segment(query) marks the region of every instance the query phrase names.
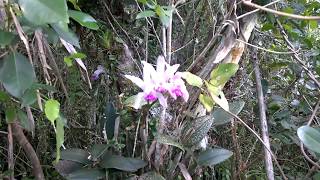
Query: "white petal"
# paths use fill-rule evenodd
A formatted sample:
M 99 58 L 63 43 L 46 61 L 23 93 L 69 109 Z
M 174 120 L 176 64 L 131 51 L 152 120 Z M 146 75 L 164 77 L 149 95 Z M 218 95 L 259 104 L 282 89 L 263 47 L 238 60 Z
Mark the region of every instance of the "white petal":
M 152 75 L 155 75 L 156 73 L 156 72 L 153 66 L 150 64 L 144 61 L 142 61 L 143 67 L 143 81 L 147 82 L 151 82 L 152 78 L 151 80 Z
M 130 75 L 125 75 L 126 78 L 130 80 L 142 89 L 144 90 L 145 88 L 145 82 L 141 79 L 137 77 Z
M 172 78 L 174 74 L 178 69 L 180 65 L 178 64 L 174 64 L 176 65 L 171 65 L 173 66 L 168 65 L 166 70 L 165 74 L 168 78 Z
M 133 107 L 136 109 L 140 109 L 144 100 L 144 93 L 141 92 L 137 94 L 135 100 Z
M 159 100 L 159 102 L 163 108 L 167 108 L 167 101 L 166 97 L 164 97 L 161 93 L 157 93 L 157 96 Z
M 159 56 L 157 60 L 157 64 L 156 71 L 160 73 L 164 73 L 166 64 L 166 62 L 163 56 Z

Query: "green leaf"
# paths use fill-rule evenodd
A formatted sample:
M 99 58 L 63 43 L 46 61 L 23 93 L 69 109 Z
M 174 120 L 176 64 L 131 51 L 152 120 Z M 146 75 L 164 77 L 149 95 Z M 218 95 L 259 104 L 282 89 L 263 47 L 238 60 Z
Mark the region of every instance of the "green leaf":
M 318 28 L 318 21 L 316 20 L 310 20 L 309 23 L 311 29 L 315 29 Z
M 199 99 L 201 103 L 205 108 L 207 111 L 207 112 L 211 112 L 213 108 L 214 104 L 214 103 L 211 97 L 201 94 L 199 95 Z
M 299 128 L 298 127 L 297 133 L 299 138 L 307 148 L 317 153 L 320 153 L 320 132 L 317 130 L 309 126 L 303 126 Z
M 114 106 L 111 102 L 108 102 L 105 107 L 104 113 L 102 114 L 102 118 L 100 120 L 100 126 L 101 130 L 105 130 L 107 134 L 108 139 L 112 139 L 114 135 L 114 130 L 116 118 L 118 117 L 118 115 Z
M 0 47 L 5 47 L 3 46 L 9 45 L 11 44 L 15 37 L 15 35 L 13 33 L 5 31 L 1 29 L 0 30 Z
M 82 149 L 79 149 L 73 148 L 71 149 L 66 149 L 61 151 L 61 154 L 60 159 L 73 161 L 76 162 L 83 164 L 89 164 L 91 161 L 87 158 L 91 155 L 88 152 Z
M 61 21 L 60 21 L 57 23 L 51 24 L 52 27 L 57 33 L 60 37 L 69 43 L 79 48 L 80 48 L 79 40 L 75 33 L 73 32 L 69 29 L 67 24 Z
M 237 71 L 239 67 L 239 65 L 234 63 L 227 63 L 225 64 L 219 64 L 217 68 L 214 69 L 211 73 L 210 78 L 211 78 L 209 82 L 211 84 L 214 86 L 223 86 Z
M 165 180 L 165 178 L 159 174 L 153 171 L 152 172 L 148 172 L 139 176 L 138 180 Z
M 37 101 L 37 94 L 36 90 L 31 88 L 31 89 L 26 90 L 26 91 L 23 95 L 21 99 L 22 101 L 21 103 L 22 107 L 27 107 L 25 106 L 31 105 Z
M 99 27 L 96 20 L 91 16 L 88 14 L 84 13 L 80 11 L 70 10 L 68 10 L 68 12 L 69 16 L 75 20 L 76 21 L 83 26 L 93 30 L 98 30 L 99 28 Z
M 9 100 L 10 100 L 10 96 L 5 92 L 4 91 L 0 91 L 0 102 L 5 102 Z
M 36 79 L 35 73 L 33 68 L 28 59 L 26 58 L 22 55 L 16 52 L 8 54 L 4 59 L 0 61 L 0 80 L 3 84 L 5 89 L 12 95 L 18 98 L 22 96 L 26 90 L 30 88 L 33 83 Z
M 144 11 L 143 11 L 137 14 L 136 19 L 139 19 L 149 17 L 155 17 L 155 15 L 156 15 L 154 11 L 150 10 L 146 10 Z
M 34 129 L 33 124 L 30 124 L 30 122 L 25 112 L 24 112 L 20 110 L 19 110 L 17 114 L 18 120 L 22 128 L 30 132 L 32 132 Z
M 198 118 L 186 124 L 182 131 L 182 135 L 181 142 L 184 146 L 189 147 L 193 146 L 199 143 L 207 134 L 211 127 L 213 122 L 213 118 L 210 116 L 203 116 Z
M 184 78 L 186 80 L 189 85 L 194 86 L 201 88 L 201 87 L 203 83 L 202 79 L 200 77 L 189 72 L 183 72 L 182 74 L 182 78 Z
M 46 100 L 45 107 L 45 114 L 48 119 L 49 119 L 52 124 L 54 124 L 54 121 L 59 117 L 60 109 L 60 103 L 56 100 L 51 99 L 47 101 Z
M 17 115 L 16 110 L 14 107 L 10 107 L 6 109 L 5 112 L 6 122 L 9 123 L 13 123 L 16 119 Z
M 64 62 L 68 65 L 66 66 L 71 67 L 72 65 L 73 59 L 78 58 L 83 59 L 87 57 L 85 54 L 81 53 L 75 53 L 69 56 L 65 57 L 64 58 Z
M 98 159 L 99 158 L 103 156 L 104 154 L 108 152 L 107 150 L 112 146 L 109 144 L 94 144 L 90 150 L 90 155 L 91 155 L 90 159 L 94 160 L 92 161 L 97 161 Z
M 105 177 L 105 173 L 104 170 L 100 169 L 92 169 L 82 168 L 80 169 L 75 171 L 67 175 L 69 176 L 65 177 L 69 180 L 99 180 L 104 178 Z
M 230 151 L 225 149 L 219 149 L 215 148 L 217 149 L 208 149 L 205 151 L 201 152 L 197 158 L 197 161 L 200 166 L 210 166 L 218 164 L 226 160 L 232 156 L 234 154 Z
M 60 148 L 62 147 L 64 140 L 64 123 L 62 119 L 62 117 L 61 119 L 60 117 L 56 119 L 56 158 L 55 163 L 58 163 L 60 159 Z
M 106 154 L 100 164 L 100 166 L 107 169 L 112 168 L 124 171 L 133 172 L 137 171 L 137 170 L 146 166 L 147 164 L 146 162 L 140 159 L 133 158 L 129 158 L 121 156 L 116 155 Z
M 226 123 L 229 123 L 233 117 L 224 110 L 221 108 L 215 108 L 215 109 L 212 114 L 214 120 L 213 125 L 215 126 L 222 125 Z M 236 115 L 238 115 L 244 107 L 245 103 L 244 101 L 234 101 L 236 102 L 231 102 L 229 105 L 229 111 Z
M 140 109 L 143 105 L 145 105 L 149 103 L 143 98 L 139 98 L 139 96 L 138 95 L 134 95 L 132 96 L 131 96 L 124 101 L 124 105 L 128 106 L 129 107 L 135 108 L 135 103 L 138 103 L 138 108 L 136 109 Z
M 69 18 L 67 12 L 67 5 L 65 0 L 19 0 L 19 4 L 23 13 L 27 20 L 31 22 L 36 25 L 43 25 L 49 23 L 56 23 L 60 21 L 64 22 L 65 23 L 69 23 Z
M 166 135 L 160 134 L 158 134 L 156 138 L 157 142 L 164 144 L 165 144 L 169 145 L 174 146 L 181 149 L 182 151 L 186 151 L 185 150 L 182 144 L 179 143 L 171 137 Z

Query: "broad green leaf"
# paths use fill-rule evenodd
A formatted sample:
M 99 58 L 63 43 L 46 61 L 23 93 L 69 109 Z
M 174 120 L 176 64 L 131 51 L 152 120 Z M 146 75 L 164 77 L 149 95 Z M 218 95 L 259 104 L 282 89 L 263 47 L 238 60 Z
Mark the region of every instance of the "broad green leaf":
M 66 178 L 69 180 L 99 180 L 104 178 L 105 176 L 105 171 L 101 169 L 90 169 L 82 168 L 80 169 L 75 171 L 69 174 L 68 174 Z
M 57 91 L 55 87 L 50 85 L 38 83 L 35 83 L 32 85 L 32 89 L 43 89 L 48 91 L 55 92 Z
M 230 122 L 233 117 L 224 110 L 221 108 L 215 108 L 215 109 L 212 114 L 214 120 L 213 125 L 214 126 L 222 125 Z M 231 102 L 229 105 L 229 111 L 236 115 L 238 115 L 244 107 L 245 103 L 244 101 L 234 101 L 236 102 Z
M 87 158 L 91 155 L 88 152 L 82 149 L 79 149 L 73 148 L 71 149 L 66 149 L 61 151 L 61 154 L 60 159 L 73 161 L 76 162 L 83 164 L 89 164 L 91 161 Z
M 207 111 L 207 112 L 211 112 L 213 108 L 214 104 L 214 103 L 211 97 L 201 94 L 199 95 L 199 99 L 201 103 L 205 108 Z
M 69 29 L 67 24 L 61 21 L 60 21 L 57 23 L 51 24 L 52 27 L 57 33 L 60 37 L 69 43 L 79 48 L 80 48 L 79 40 L 75 33 L 73 32 Z
M 90 158 L 91 160 L 96 161 L 106 153 L 107 153 L 109 148 L 112 147 L 110 144 L 94 144 L 90 150 L 90 156 L 91 154 Z
M 194 86 L 201 88 L 201 87 L 203 83 L 202 79 L 196 75 L 193 74 L 189 72 L 183 72 L 182 74 L 182 78 L 184 78 L 187 82 L 189 85 Z
M 62 147 L 64 140 L 64 123 L 63 121 L 60 117 L 56 119 L 56 158 L 55 163 L 58 163 L 60 159 L 60 148 Z
M 170 17 L 167 16 L 165 11 L 162 6 L 158 5 L 156 5 L 155 10 L 156 15 L 159 17 L 162 24 L 163 25 L 166 27 L 168 27 L 169 23 Z
M 218 164 L 226 160 L 232 156 L 234 154 L 230 151 L 225 149 L 220 149 L 216 148 L 214 149 L 208 149 L 205 151 L 201 152 L 197 158 L 197 161 L 200 166 L 210 166 Z
M 4 59 L 0 61 L 0 82 L 2 82 L 5 89 L 12 95 L 19 98 L 23 95 L 25 91 L 31 87 L 36 78 L 34 70 L 28 59 L 26 58 L 22 55 L 16 52 L 8 54 Z
M 1 29 L 0 30 L 0 47 L 3 47 L 7 45 L 10 45 L 13 40 L 14 40 L 15 36 L 13 33 L 5 31 Z
M 25 112 L 24 112 L 20 110 L 19 110 L 17 114 L 18 120 L 22 128 L 30 132 L 32 132 L 34 129 L 33 124 L 30 124 L 30 122 Z
M 45 107 L 45 114 L 48 119 L 49 119 L 52 124 L 54 124 L 54 121 L 59 118 L 60 108 L 60 103 L 56 100 L 51 99 L 47 101 L 46 100 Z
M 202 116 L 191 121 L 185 125 L 182 131 L 182 135 L 181 142 L 184 146 L 189 147 L 196 145 L 206 136 L 211 127 L 213 122 L 213 118 L 210 116 Z
M 156 172 L 152 171 L 153 172 L 148 172 L 139 176 L 138 180 L 165 180 L 165 178 Z
M 103 158 L 100 164 L 100 166 L 107 169 L 112 168 L 124 171 L 133 172 L 137 171 L 137 170 L 146 166 L 147 164 L 146 162 L 140 159 L 134 158 L 129 158 L 121 156 L 116 155 L 106 154 Z
M 210 78 L 211 78 L 209 82 L 214 86 L 221 86 L 225 84 L 237 71 L 239 67 L 239 65 L 238 64 L 230 63 L 227 63 L 223 64 L 219 64 L 217 68 L 214 69 L 211 73 Z
M 157 142 L 164 144 L 165 144 L 169 145 L 174 146 L 181 149 L 182 151 L 186 151 L 185 150 L 182 144 L 181 144 L 175 140 L 171 137 L 166 135 L 160 134 L 158 134 L 156 138 Z
M 31 88 L 31 89 L 26 90 L 21 99 L 22 101 L 21 103 L 22 107 L 27 107 L 25 106 L 31 105 L 37 101 L 37 94 L 36 90 Z
M 69 16 L 79 23 L 81 25 L 90 29 L 97 30 L 99 29 L 99 27 L 96 20 L 91 16 L 88 14 L 84 13 L 80 11 L 70 10 L 68 10 L 68 12 Z
M 23 13 L 27 20 L 28 20 L 34 24 L 38 25 L 42 25 L 52 23 L 56 23 L 60 21 L 64 22 L 65 23 L 69 23 L 69 18 L 67 12 L 67 5 L 66 0 L 19 0 L 19 4 Z
M 68 65 L 66 66 L 71 67 L 72 65 L 73 59 L 78 58 L 83 59 L 87 57 L 85 54 L 81 53 L 75 53 L 69 56 L 65 57 L 64 58 L 64 62 Z
M 298 127 L 297 133 L 299 138 L 307 148 L 317 153 L 320 153 L 320 132 L 317 130 L 309 126 L 303 126 L 299 128 Z
M 139 0 L 137 1 L 145 5 L 148 1 L 149 0 Z
M 14 107 L 10 107 L 6 109 L 5 112 L 6 122 L 9 123 L 13 123 L 16 119 L 17 115 L 16 110 Z
M 155 17 L 155 15 L 156 15 L 154 11 L 150 10 L 146 10 L 144 11 L 143 11 L 137 14 L 136 19 L 139 19 L 149 17 Z

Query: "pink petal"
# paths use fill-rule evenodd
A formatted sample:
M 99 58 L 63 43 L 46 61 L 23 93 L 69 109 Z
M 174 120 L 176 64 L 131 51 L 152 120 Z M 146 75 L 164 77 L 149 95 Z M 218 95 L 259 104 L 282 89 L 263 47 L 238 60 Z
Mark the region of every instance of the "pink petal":
M 137 77 L 129 75 L 125 75 L 126 78 L 130 80 L 139 87 L 144 90 L 145 88 L 145 82 L 141 79 Z
M 167 75 L 167 78 L 172 78 L 173 77 L 175 73 L 178 69 L 180 65 L 178 64 L 176 64 L 171 66 L 169 65 L 168 65 L 166 70 L 165 73 L 166 77 Z

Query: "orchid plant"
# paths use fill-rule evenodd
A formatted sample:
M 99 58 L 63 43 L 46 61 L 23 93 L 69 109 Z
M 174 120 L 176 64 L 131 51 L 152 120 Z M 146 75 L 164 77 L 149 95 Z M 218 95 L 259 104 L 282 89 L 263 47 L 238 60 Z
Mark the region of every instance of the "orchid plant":
M 135 109 L 139 109 L 141 102 L 144 101 L 151 103 L 159 99 L 159 102 L 163 108 L 167 108 L 167 99 L 169 95 L 175 100 L 179 97 L 182 97 L 185 102 L 187 102 L 189 95 L 184 82 L 182 79 L 183 73 L 177 71 L 180 65 L 179 64 L 171 65 L 166 62 L 163 56 L 159 56 L 157 60 L 156 69 L 149 63 L 145 61 L 142 62 L 143 66 L 143 75 L 142 79 L 131 75 L 125 75 L 125 77 L 132 81 L 135 84 L 142 89 L 142 92 L 138 93 L 136 97 L 135 102 L 133 106 Z

